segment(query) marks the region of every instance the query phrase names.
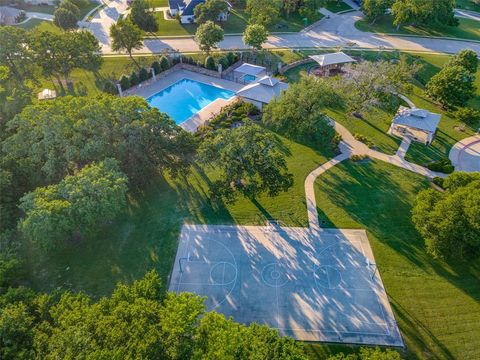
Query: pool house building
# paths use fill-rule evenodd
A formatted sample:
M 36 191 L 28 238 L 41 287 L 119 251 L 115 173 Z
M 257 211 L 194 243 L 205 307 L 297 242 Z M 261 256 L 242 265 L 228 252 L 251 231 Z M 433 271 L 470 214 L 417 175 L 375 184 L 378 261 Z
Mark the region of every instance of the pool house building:
M 244 84 L 248 84 L 267 75 L 267 69 L 264 67 L 248 63 L 244 63 L 233 71 L 233 81 Z

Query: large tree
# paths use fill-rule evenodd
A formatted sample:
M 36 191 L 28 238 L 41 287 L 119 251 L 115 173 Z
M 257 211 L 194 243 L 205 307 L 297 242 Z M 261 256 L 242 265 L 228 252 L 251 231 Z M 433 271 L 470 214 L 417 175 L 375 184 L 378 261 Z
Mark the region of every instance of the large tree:
M 335 134 L 334 129 L 328 124 L 328 120 L 324 112 L 327 106 L 334 106 L 338 104 L 338 97 L 330 85 L 325 81 L 311 77 L 307 77 L 302 79 L 297 83 L 291 84 L 287 90 L 279 97 L 270 102 L 264 110 L 263 119 L 264 123 L 270 128 L 290 138 L 310 145 L 314 145 L 319 148 L 328 149 Z
M 275 137 L 260 126 L 247 122 L 243 126 L 233 129 L 225 129 L 216 131 L 213 136 L 205 139 L 199 149 L 199 161 L 215 168 L 219 168 L 223 171 L 220 179 L 216 181 L 213 187 L 215 194 L 223 197 L 228 200 L 233 200 L 235 193 L 239 192 L 247 197 L 254 198 L 262 193 L 266 193 L 270 196 L 276 196 L 279 192 L 287 190 L 293 183 L 293 177 L 288 171 L 285 158 Z
M 243 42 L 257 50 L 262 49 L 262 45 L 265 43 L 268 37 L 268 33 L 264 26 L 259 24 L 253 24 L 247 26 L 243 34 Z
M 168 169 L 174 174 L 184 171 L 189 167 L 188 157 L 193 148 L 193 137 L 180 128 L 167 115 L 149 107 L 143 98 L 135 97 L 119 98 L 108 94 L 98 98 L 76 97 L 65 97 L 49 102 L 44 102 L 29 106 L 8 123 L 8 137 L 3 141 L 4 161 L 15 175 L 17 186 L 23 186 L 24 191 L 30 191 L 37 186 L 55 183 L 92 161 L 100 161 L 107 157 L 117 159 L 123 172 L 127 174 L 131 183 L 138 184 L 142 183 L 161 170 Z
M 201 3 L 194 8 L 195 21 L 199 24 L 202 24 L 208 21 L 212 21 L 215 22 L 219 18 L 220 14 L 224 13 L 228 11 L 228 6 L 225 0 L 208 0 L 204 3 Z
M 480 255 L 480 173 L 464 173 L 460 172 L 450 175 L 444 182 L 445 193 L 434 189 L 430 189 L 423 191 L 417 196 L 412 213 L 415 226 L 424 238 L 429 252 L 435 256 L 449 258 L 474 258 Z
M 408 61 L 407 57 L 401 56 L 398 62 L 394 63 L 387 61 L 383 61 L 374 62 L 366 61 L 346 67 L 347 71 L 339 84 L 346 96 L 349 106 L 352 110 L 359 111 L 367 110 L 372 107 L 377 106 L 388 108 L 394 108 L 398 106 L 399 100 L 396 94 L 405 94 L 410 92 L 412 88 L 411 84 L 415 76 L 420 69 L 420 65 Z
M 426 91 L 429 96 L 440 103 L 444 108 L 453 108 L 464 105 L 470 99 L 475 95 L 475 76 L 466 69 L 465 67 L 456 65 L 446 65 L 444 68 L 430 79 L 426 86 Z
M 463 49 L 454 55 L 449 61 L 446 66 L 453 66 L 457 65 L 463 67 L 473 74 L 477 72 L 479 60 L 478 61 L 478 56 L 476 52 L 470 49 Z
M 110 28 L 110 36 L 112 40 L 112 50 L 117 52 L 126 51 L 129 55 L 131 59 L 140 70 L 139 64 L 135 60 L 132 55 L 133 50 L 140 50 L 143 46 L 143 35 L 141 29 L 130 21 L 128 20 L 119 19 L 116 24 L 112 24 Z
M 250 15 L 250 23 L 262 25 L 266 27 L 273 24 L 277 20 L 280 15 L 280 11 L 282 7 L 282 0 L 247 0 L 247 4 L 246 7 L 247 11 Z
M 70 10 L 63 7 L 59 7 L 54 13 L 54 24 L 64 30 L 70 30 L 74 29 L 78 27 L 78 23 L 77 22 L 78 20 L 75 14 L 71 11 Z
M 391 6 L 392 0 L 364 0 L 362 4 L 362 10 L 364 14 L 366 19 L 373 24 L 377 19 L 380 16 L 384 15 L 387 9 Z
M 21 200 L 20 207 L 25 214 L 19 224 L 19 228 L 25 236 L 45 249 L 50 249 L 63 242 L 73 235 L 80 236 L 96 233 L 101 223 L 113 219 L 126 207 L 127 178 L 119 169 L 115 159 L 107 159 L 101 162 L 89 164 L 73 175 L 66 177 L 57 184 L 44 187 L 37 188 L 32 192 L 25 195 Z
M 392 12 L 394 16 L 394 24 L 398 27 L 408 24 L 419 25 L 427 25 L 454 26 L 458 25 L 458 20 L 454 17 L 455 0 L 395 0 L 392 7 Z
M 0 66 L 4 66 L 8 68 L 11 80 L 21 83 L 25 80 L 32 77 L 35 64 L 35 61 L 30 43 L 31 39 L 30 34 L 21 28 L 12 26 L 0 26 L 0 37 L 1 41 L 0 52 Z
M 224 33 L 222 28 L 211 21 L 207 21 L 206 23 L 200 25 L 197 30 L 195 34 L 195 39 L 200 49 L 208 54 L 212 48 L 216 48 L 218 43 L 224 39 Z
M 155 17 L 153 13 L 150 9 L 149 1 L 144 0 L 134 0 L 131 5 L 130 19 L 134 24 L 138 26 L 141 30 L 149 32 L 156 32 L 158 29 L 158 25 Z
M 54 76 L 61 85 L 61 76 L 68 85 L 70 82 L 70 75 L 73 70 L 77 68 L 94 71 L 98 70 L 102 62 L 102 58 L 100 54 L 100 47 L 97 39 L 90 32 L 86 31 L 66 32 L 58 34 L 47 31 L 34 34 L 31 47 L 35 54 L 36 63 L 41 67 L 42 71 L 45 76 Z

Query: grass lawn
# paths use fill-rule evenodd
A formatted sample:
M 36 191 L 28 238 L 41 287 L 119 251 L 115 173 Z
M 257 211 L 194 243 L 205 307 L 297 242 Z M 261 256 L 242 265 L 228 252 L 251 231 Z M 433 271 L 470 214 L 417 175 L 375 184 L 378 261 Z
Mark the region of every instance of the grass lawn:
M 459 8 L 468 10 L 473 11 L 480 12 L 480 3 L 476 4 L 473 0 L 456 0 L 457 7 Z
M 80 19 L 82 19 L 93 9 L 100 5 L 98 2 L 92 2 L 94 1 L 90 2 L 89 3 L 87 6 L 80 8 Z
M 402 35 L 404 34 L 424 36 L 432 36 L 449 37 L 472 40 L 480 40 L 480 29 L 479 22 L 471 19 L 459 18 L 459 27 L 447 26 L 440 26 L 432 28 L 423 27 L 405 26 L 401 27 L 398 31 L 392 23 L 392 16 L 387 16 L 387 15 L 378 19 L 376 23 L 372 25 L 364 20 L 360 20 L 355 23 L 356 28 L 362 31 L 381 33 L 389 33 Z
M 18 25 L 14 25 L 27 30 L 32 30 L 33 28 L 36 32 L 39 31 L 48 31 L 56 33 L 61 33 L 62 31 L 61 29 L 54 25 L 52 21 L 48 21 L 35 18 L 31 19 L 25 23 Z
M 54 5 L 44 5 L 24 4 L 19 4 L 14 7 L 16 7 L 23 10 L 27 12 L 33 12 L 49 14 L 53 14 L 55 11 L 57 7 Z
M 474 359 L 480 356 L 480 339 L 478 335 L 480 319 L 480 264 L 470 264 L 458 263 L 447 264 L 433 259 L 425 252 L 423 242 L 410 220 L 410 213 L 415 195 L 421 190 L 429 187 L 425 178 L 405 170 L 380 162 L 355 163 L 348 161 L 323 174 L 316 182 L 317 202 L 321 219 L 327 221 L 328 226 L 343 228 L 366 228 L 376 261 L 403 337 L 408 349 L 408 358 L 431 359 Z
M 337 13 L 343 11 L 352 10 L 352 9 L 348 4 L 341 0 L 330 0 L 328 1 L 327 1 L 324 7 L 328 10 L 334 13 Z
M 168 0 L 149 0 L 150 7 L 154 8 L 159 7 L 168 7 Z
M 278 219 L 290 226 L 307 226 L 307 216 L 304 192 L 304 180 L 307 174 L 332 155 L 328 152 L 322 154 L 307 147 L 281 138 L 284 150 L 287 156 L 288 168 L 294 175 L 294 185 L 289 191 L 274 198 L 262 195 L 255 204 L 242 196 L 234 205 L 213 204 L 209 198 L 209 183 L 219 175 L 211 169 L 192 168 L 192 173 L 184 179 L 158 178 L 151 187 L 143 193 L 130 196 L 128 212 L 114 223 L 104 228 L 96 239 L 71 245 L 49 256 L 43 255 L 32 247 L 26 249 L 31 285 L 40 290 L 49 291 L 59 288 L 64 289 L 83 290 L 95 296 L 109 294 L 118 280 L 129 281 L 140 277 L 148 270 L 154 268 L 159 272 L 165 285 L 174 260 L 180 226 L 183 222 L 214 224 L 261 224 L 268 218 Z
M 160 36 L 189 35 L 194 35 L 197 28 L 197 24 L 181 24 L 176 20 L 165 20 L 163 12 L 156 12 L 155 15 L 158 23 L 159 29 L 155 35 Z M 248 24 L 250 16 L 244 9 L 232 8 L 227 21 L 220 24 L 224 29 L 225 34 L 238 34 L 243 32 Z M 297 13 L 288 15 L 288 17 L 283 16 L 274 24 L 267 29 L 271 32 L 297 32 L 302 30 L 305 26 L 304 19 Z M 320 20 L 323 16 L 323 15 L 319 13 L 318 14 L 314 21 Z

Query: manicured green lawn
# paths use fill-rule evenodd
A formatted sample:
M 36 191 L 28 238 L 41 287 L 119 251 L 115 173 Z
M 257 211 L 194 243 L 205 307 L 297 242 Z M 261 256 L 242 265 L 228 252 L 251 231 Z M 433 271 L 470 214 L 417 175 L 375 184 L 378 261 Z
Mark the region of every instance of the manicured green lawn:
M 165 20 L 163 12 L 156 12 L 155 16 L 158 22 L 159 28 L 156 34 L 158 36 L 194 35 L 197 28 L 197 24 L 181 24 L 176 20 Z M 225 34 L 238 34 L 243 32 L 248 24 L 250 16 L 244 9 L 232 8 L 226 22 L 220 24 L 224 29 Z M 267 29 L 271 32 L 297 32 L 302 30 L 305 26 L 304 18 L 297 13 L 295 13 L 288 16 L 283 16 Z M 319 13 L 318 14 L 314 21 L 320 20 L 323 16 L 323 15 Z M 309 21 L 306 25 L 310 25 Z
M 456 0 L 457 7 L 459 8 L 468 10 L 473 11 L 480 12 L 480 3 L 476 4 L 473 0 Z
M 425 36 L 429 36 L 452 37 L 461 39 L 476 40 L 480 40 L 480 29 L 479 22 L 471 19 L 459 18 L 459 27 L 449 26 L 440 26 L 432 28 L 423 27 L 405 26 L 401 27 L 398 31 L 392 23 L 392 16 L 384 16 L 379 18 L 376 23 L 372 25 L 364 20 L 360 20 L 355 23 L 355 25 L 359 30 L 364 31 L 380 33 L 387 33 L 403 35 L 403 34 Z
M 15 25 L 17 26 L 24 29 L 30 30 L 34 29 L 34 31 L 48 31 L 56 33 L 61 33 L 62 30 L 53 24 L 53 22 L 39 19 L 31 19 L 25 23 L 19 25 Z
M 415 195 L 421 190 L 430 187 L 425 178 L 405 170 L 380 162 L 355 163 L 347 161 L 321 175 L 316 183 L 317 202 L 321 219 L 326 221 L 328 227 L 347 228 L 365 228 L 381 275 L 404 340 L 408 349 L 408 358 L 429 359 L 474 359 L 480 356 L 480 339 L 478 335 L 480 320 L 480 264 L 446 263 L 432 259 L 425 251 L 423 241 L 410 221 L 410 213 Z
M 83 19 L 88 13 L 90 11 L 100 5 L 98 2 L 89 2 L 89 3 L 87 6 L 80 8 L 80 19 Z
M 168 0 L 149 0 L 149 3 L 152 8 L 161 7 L 168 7 Z
M 327 1 L 324 7 L 328 10 L 334 13 L 337 13 L 343 11 L 350 10 L 352 9 L 348 4 L 343 1 L 339 0 L 327 0 Z
M 150 188 L 139 194 L 132 194 L 129 199 L 129 211 L 114 223 L 105 227 L 96 239 L 76 244 L 69 244 L 66 248 L 46 256 L 31 247 L 26 248 L 31 286 L 41 290 L 50 291 L 56 288 L 82 290 L 96 296 L 108 294 L 118 280 L 130 281 L 140 277 L 148 270 L 154 268 L 159 272 L 165 285 L 174 259 L 180 227 L 184 222 L 214 224 L 263 224 L 266 218 L 275 218 L 290 226 L 307 226 L 307 217 L 304 190 L 304 179 L 309 172 L 332 156 L 328 151 L 322 154 L 302 145 L 281 138 L 281 141 L 287 157 L 289 171 L 294 174 L 294 185 L 289 191 L 274 198 L 263 196 L 255 203 L 241 196 L 235 204 L 228 205 L 212 203 L 209 197 L 209 183 L 219 175 L 215 171 L 194 167 L 190 175 L 180 179 L 162 178 L 156 179 Z
M 56 9 L 56 6 L 52 5 L 43 5 L 23 4 L 18 4 L 17 7 L 27 12 L 36 12 L 40 13 L 53 14 Z

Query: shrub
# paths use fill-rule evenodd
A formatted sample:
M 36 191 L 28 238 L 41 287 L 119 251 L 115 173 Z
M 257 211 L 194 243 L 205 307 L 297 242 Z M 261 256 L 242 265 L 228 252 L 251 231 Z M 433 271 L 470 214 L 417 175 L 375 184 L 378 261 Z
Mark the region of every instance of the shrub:
M 461 108 L 457 110 L 454 114 L 455 119 L 464 123 L 471 126 L 480 126 L 480 110 L 475 109 L 466 107 L 467 108 Z
M 444 188 L 444 179 L 440 177 L 434 177 L 432 181 L 434 184 L 442 188 Z
M 160 59 L 160 65 L 161 71 L 164 71 L 170 68 L 170 62 L 168 58 L 166 56 L 162 55 Z
M 154 61 L 151 65 L 151 66 L 154 70 L 155 74 L 159 74 L 162 70 L 159 62 L 158 61 Z
M 364 160 L 368 158 L 368 155 L 364 154 L 359 155 L 355 154 L 350 156 L 350 160 L 356 162 Z
M 133 86 L 137 85 L 140 81 L 139 77 L 137 73 L 138 72 L 133 71 L 130 76 L 130 82 L 131 86 Z
M 79 7 L 69 0 L 65 0 L 65 1 L 61 3 L 59 8 L 63 8 L 69 11 L 74 14 L 77 19 L 79 18 L 80 14 L 80 12 Z
M 15 23 L 20 23 L 26 20 L 27 18 L 26 12 L 24 11 L 20 11 L 18 15 L 15 18 Z
M 149 79 L 149 73 L 146 69 L 142 67 L 139 72 L 139 78 L 140 82 L 144 81 L 148 79 Z
M 222 65 L 222 70 L 224 70 L 229 67 L 229 61 L 227 57 L 225 56 L 223 56 L 219 58 L 217 62 Z
M 433 162 L 427 165 L 427 168 L 432 171 L 446 173 L 444 174 L 449 174 L 453 172 L 454 168 L 450 160 L 448 159 L 441 159 L 441 160 Z
M 204 65 L 206 69 L 212 70 L 216 70 L 216 65 L 214 60 L 212 56 L 208 56 L 205 60 L 205 65 Z
M 103 87 L 103 91 L 110 94 L 116 95 L 118 92 L 117 86 L 112 82 L 113 81 L 108 80 L 104 83 Z
M 129 77 L 127 75 L 123 75 L 120 80 L 120 83 L 122 90 L 126 90 L 131 87 L 131 83 Z
M 228 66 L 230 66 L 234 64 L 237 60 L 237 55 L 232 52 L 228 52 L 226 56 L 228 62 Z
M 375 146 L 375 144 L 367 137 L 362 134 L 355 133 L 354 135 L 353 135 L 355 139 L 365 144 L 366 145 L 370 148 L 374 148 Z

